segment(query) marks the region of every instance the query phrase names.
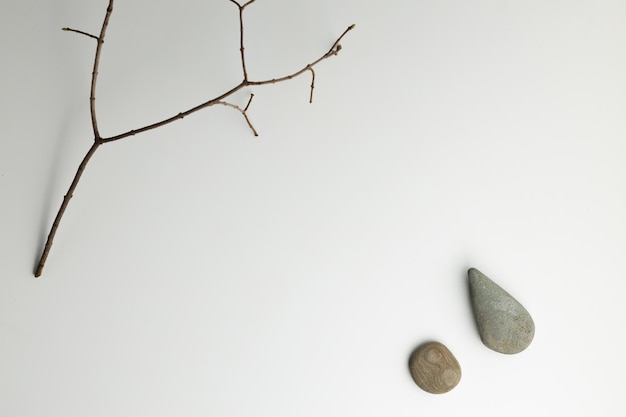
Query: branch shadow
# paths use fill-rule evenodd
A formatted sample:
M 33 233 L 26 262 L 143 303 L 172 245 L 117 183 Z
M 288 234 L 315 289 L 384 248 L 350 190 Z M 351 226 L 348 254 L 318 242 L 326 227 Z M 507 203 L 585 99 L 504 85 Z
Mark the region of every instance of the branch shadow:
M 38 226 L 38 244 L 34 256 L 32 273 L 35 274 L 41 255 L 45 245 L 49 230 L 52 224 L 56 207 L 54 203 L 55 194 L 58 184 L 64 160 L 65 151 L 67 147 L 70 129 L 71 114 L 72 114 L 69 103 L 65 109 L 63 118 L 55 136 L 53 151 L 50 161 L 48 175 L 46 176 L 45 191 L 42 199 L 41 206 L 42 207 Z M 61 205 L 62 198 L 58 200 Z

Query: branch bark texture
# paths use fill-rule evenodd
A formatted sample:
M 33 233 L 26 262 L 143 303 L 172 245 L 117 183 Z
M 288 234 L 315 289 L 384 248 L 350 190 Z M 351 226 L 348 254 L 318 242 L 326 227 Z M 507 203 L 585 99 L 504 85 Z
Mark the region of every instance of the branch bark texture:
M 250 0 L 244 3 L 240 3 L 235 0 L 228 0 L 238 7 L 240 33 L 239 37 L 241 64 L 243 78 L 241 82 L 220 95 L 204 102 L 159 121 L 138 128 L 109 137 L 102 137 L 99 130 L 96 109 L 96 87 L 101 54 L 106 33 L 113 10 L 114 0 L 109 1 L 99 35 L 99 37 L 84 31 L 66 27 L 62 30 L 77 33 L 96 40 L 96 47 L 90 87 L 90 112 L 93 134 L 93 143 L 83 158 L 78 168 L 53 222 L 40 258 L 34 272 L 35 277 L 41 276 L 59 226 L 77 186 L 89 162 L 99 147 L 105 144 L 117 141 L 158 128 L 181 119 L 198 111 L 214 105 L 223 105 L 234 109 L 240 112 L 254 135 L 259 136 L 247 113 L 254 96 L 252 93 L 244 108 L 225 100 L 244 87 L 273 84 L 290 80 L 308 71 L 312 72 L 312 80 L 310 88 L 309 101 L 312 102 L 315 79 L 315 74 L 313 67 L 322 61 L 338 54 L 341 49 L 340 42 L 347 33 L 353 29 L 356 25 L 351 25 L 338 37 L 329 50 L 312 62 L 293 73 L 270 79 L 260 80 L 250 80 L 247 69 L 244 42 L 244 27 L 243 18 L 245 9 L 257 0 Z

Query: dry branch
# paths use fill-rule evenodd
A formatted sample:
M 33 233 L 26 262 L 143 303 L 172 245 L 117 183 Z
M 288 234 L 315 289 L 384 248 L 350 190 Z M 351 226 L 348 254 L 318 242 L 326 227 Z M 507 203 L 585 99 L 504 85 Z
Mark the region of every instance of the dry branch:
M 98 36 L 79 30 L 66 27 L 63 30 L 77 33 L 92 38 L 97 41 L 90 87 L 90 114 L 94 138 L 94 142 L 82 160 L 77 170 L 70 186 L 55 217 L 40 258 L 34 273 L 35 277 L 41 276 L 55 236 L 63 216 L 83 173 L 92 157 L 101 145 L 133 136 L 166 125 L 205 108 L 215 105 L 224 105 L 238 110 L 242 115 L 255 136 L 259 136 L 246 113 L 254 96 L 252 93 L 244 109 L 224 100 L 245 87 L 279 83 L 296 77 L 307 71 L 311 71 L 312 79 L 310 90 L 309 101 L 312 102 L 315 79 L 315 74 L 313 67 L 322 61 L 337 54 L 341 49 L 340 41 L 356 25 L 351 25 L 340 35 L 327 52 L 320 57 L 296 72 L 276 78 L 257 81 L 249 81 L 246 63 L 244 41 L 244 34 L 243 13 L 246 8 L 257 0 L 250 0 L 242 4 L 234 0 L 228 0 L 237 6 L 239 14 L 241 68 L 243 73 L 243 80 L 238 84 L 222 94 L 163 120 L 110 137 L 102 137 L 99 131 L 96 112 L 96 88 L 101 52 L 106 32 L 113 10 L 114 0 L 109 0 L 104 19 Z

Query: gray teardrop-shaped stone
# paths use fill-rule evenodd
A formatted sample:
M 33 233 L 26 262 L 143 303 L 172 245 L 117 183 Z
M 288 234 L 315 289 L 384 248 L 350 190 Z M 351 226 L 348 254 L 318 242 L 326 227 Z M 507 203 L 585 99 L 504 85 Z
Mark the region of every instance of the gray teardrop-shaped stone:
M 471 303 L 481 339 L 484 344 L 491 349 L 501 353 L 510 354 L 519 353 L 528 347 L 534 338 L 535 326 L 532 318 L 528 312 L 517 300 L 486 276 L 475 268 L 471 268 L 468 272 Z

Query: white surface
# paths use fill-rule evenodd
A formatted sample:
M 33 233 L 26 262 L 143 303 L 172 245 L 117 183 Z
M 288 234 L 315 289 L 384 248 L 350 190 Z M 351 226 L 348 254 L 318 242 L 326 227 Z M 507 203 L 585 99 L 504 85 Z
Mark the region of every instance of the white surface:
M 254 139 L 240 114 L 230 108 L 210 108 L 167 127 L 103 147 L 96 153 L 65 215 L 42 279 L 33 279 L 32 270 L 52 220 L 78 164 L 91 143 L 88 90 L 95 40 L 59 30 L 66 26 L 98 33 L 107 0 L 5 1 L 0 7 L 1 63 L 0 216 L 0 417 L 190 416 L 625 416 L 623 396 L 624 359 L 626 214 L 626 3 L 619 1 L 465 1 L 259 0 L 246 11 L 246 49 L 251 79 L 286 75 L 318 57 L 351 22 L 358 26 L 345 40 L 340 55 L 318 66 L 314 104 L 308 105 L 309 74 L 285 84 L 245 90 L 233 99 L 240 105 L 254 92 L 250 115 L 261 136 Z M 117 1 L 103 50 L 97 101 L 101 130 L 106 137 L 168 117 L 227 90 L 240 80 L 236 8 L 229 1 Z M 476 266 L 515 296 L 532 314 L 538 327 L 534 343 L 520 355 L 506 356 L 490 351 L 479 341 L 469 307 L 465 271 Z M 434 339 L 446 344 L 462 364 L 464 378 L 455 390 L 439 397 L 415 387 L 406 368 L 409 354 L 419 344 Z

